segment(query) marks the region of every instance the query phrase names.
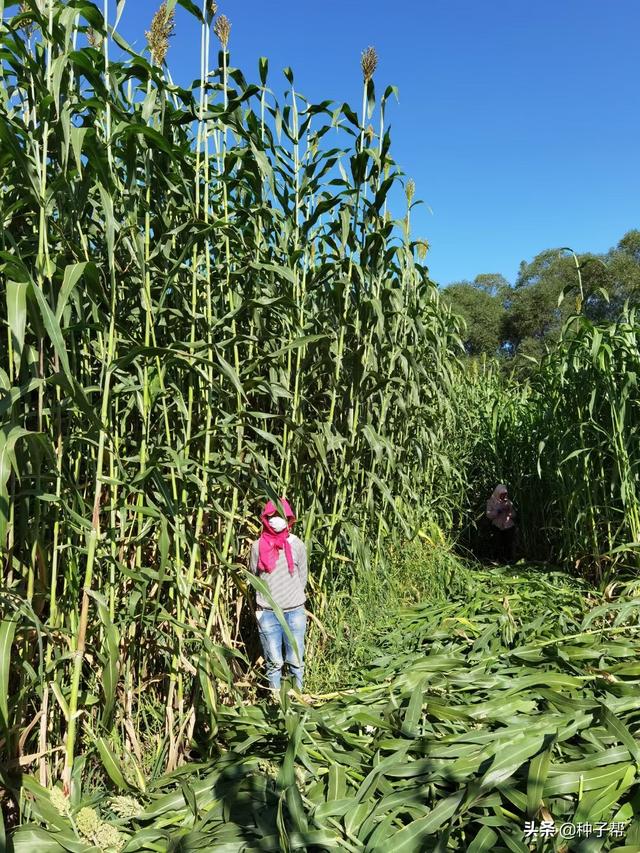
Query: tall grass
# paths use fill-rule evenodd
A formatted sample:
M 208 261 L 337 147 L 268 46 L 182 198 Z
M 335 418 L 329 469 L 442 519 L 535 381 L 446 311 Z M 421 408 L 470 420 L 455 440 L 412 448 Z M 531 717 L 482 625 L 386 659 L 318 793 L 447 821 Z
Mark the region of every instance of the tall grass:
M 453 554 L 450 543 L 432 528 L 409 542 L 385 542 L 384 571 L 373 573 L 366 567 L 358 568 L 352 588 L 331 591 L 330 605 L 323 615 L 322 624 L 311 622 L 305 673 L 306 688 L 312 693 L 324 693 L 363 684 L 363 670 L 378 653 L 381 636 L 385 635 L 399 610 L 425 601 L 440 604 L 465 591 L 472 575 Z
M 163 4 L 149 27 L 149 51 L 137 55 L 113 28 L 124 4 L 27 0 L 2 6 L 0 131 L 0 294 L 3 346 L 0 350 L 0 547 L 4 578 L 0 635 L 0 738 L 7 785 L 21 769 L 36 770 L 43 786 L 61 777 L 67 791 L 80 783 L 82 751 L 96 750 L 115 784 L 121 785 L 124 761 L 131 784 L 144 788 L 140 738 L 154 730 L 158 762 L 171 770 L 183 761 L 196 728 L 214 736 L 220 704 L 233 696 L 243 665 L 242 613 L 252 581 L 243 564 L 261 501 L 284 491 L 292 498 L 310 549 L 318 611 L 328 580 L 346 586 L 355 564 L 365 565 L 391 525 L 416 528 L 427 515 L 447 522 L 461 488 L 462 474 L 447 456 L 455 413 L 449 392 L 455 371 L 456 321 L 442 307 L 423 263 L 425 241 L 412 242 L 408 226 L 414 188 L 398 221 L 389 216 L 388 199 L 403 175 L 392 159 L 383 110 L 392 88 L 377 102 L 371 52 L 363 60 L 363 111 L 303 99 L 288 68 L 283 101 L 268 86 L 268 62 L 260 59 L 258 84 L 249 83 L 231 61 L 229 20 L 215 16 L 215 4 L 180 3 L 201 22 L 202 74 L 192 90 L 173 84 L 166 66 L 176 2 Z M 380 111 L 379 134 L 366 130 L 376 108 Z M 220 41 L 217 60 L 211 63 L 211 39 Z M 143 715 L 154 708 L 154 725 Z
M 640 542 L 640 496 L 638 492 L 640 461 L 638 376 L 640 372 L 640 324 L 634 309 L 624 308 L 615 322 L 596 325 L 579 312 L 568 320 L 560 340 L 527 382 L 502 382 L 491 367 L 481 373 L 481 381 L 469 376 L 463 387 L 468 411 L 475 411 L 470 428 L 476 436 L 473 446 L 473 464 L 467 469 L 468 495 L 477 518 L 482 511 L 483 501 L 495 482 L 506 481 L 518 506 L 523 553 L 544 560 L 552 560 L 603 583 L 619 575 L 637 574 Z

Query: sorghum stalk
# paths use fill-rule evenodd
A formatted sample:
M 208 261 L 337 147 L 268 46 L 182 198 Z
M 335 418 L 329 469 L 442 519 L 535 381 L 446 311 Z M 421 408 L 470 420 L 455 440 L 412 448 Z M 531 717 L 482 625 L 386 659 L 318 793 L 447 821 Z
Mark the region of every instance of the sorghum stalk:
M 292 106 L 291 121 L 291 134 L 293 138 L 294 170 L 294 189 L 295 193 L 294 208 L 294 255 L 298 247 L 299 225 L 300 191 L 299 129 L 297 98 L 293 83 L 291 89 Z M 289 445 L 289 424 L 285 421 L 282 444 L 281 477 L 285 485 L 288 483 L 289 475 L 291 449 Z M 294 273 L 294 286 L 293 301 L 296 306 L 300 305 L 299 283 L 298 276 L 298 263 L 296 262 Z M 291 389 L 292 373 L 292 351 L 290 347 L 287 353 L 287 387 Z M 294 392 L 291 420 L 295 423 L 296 413 L 297 396 Z
M 80 681 L 85 649 L 89 610 L 89 593 L 92 587 L 93 572 L 100 529 L 100 504 L 103 487 L 103 466 L 110 395 L 111 365 L 115 352 L 115 305 L 116 282 L 112 253 L 110 253 L 111 279 L 111 313 L 105 367 L 103 377 L 102 400 L 100 416 L 102 427 L 100 431 L 96 463 L 92 523 L 88 544 L 80 617 L 75 642 L 69 704 L 69 718 L 65 750 L 65 765 L 63 777 L 65 792 L 69 793 L 74 760 Z

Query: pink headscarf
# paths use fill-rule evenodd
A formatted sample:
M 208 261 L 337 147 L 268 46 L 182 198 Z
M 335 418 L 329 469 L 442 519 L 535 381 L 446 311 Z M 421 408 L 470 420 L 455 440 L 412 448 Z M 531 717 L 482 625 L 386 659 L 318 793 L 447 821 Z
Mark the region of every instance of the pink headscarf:
M 286 528 L 280 532 L 276 532 L 270 527 L 269 519 L 278 513 L 278 507 L 270 500 L 265 506 L 261 516 L 263 530 L 259 539 L 259 546 L 258 568 L 262 571 L 270 573 L 275 569 L 279 553 L 283 548 L 285 553 L 290 574 L 294 574 L 294 562 L 290 544 L 287 540 L 296 518 L 287 500 L 281 497 L 280 502 L 284 511 L 288 524 Z

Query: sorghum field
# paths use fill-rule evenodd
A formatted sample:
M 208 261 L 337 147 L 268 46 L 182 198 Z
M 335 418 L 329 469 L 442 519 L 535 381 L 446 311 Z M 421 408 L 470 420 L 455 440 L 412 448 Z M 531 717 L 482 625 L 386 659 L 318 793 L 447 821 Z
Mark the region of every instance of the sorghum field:
M 493 367 L 463 361 L 459 325 L 427 274 L 428 241 L 410 231 L 416 186 L 394 160 L 384 112 L 396 89 L 377 86 L 375 50 L 361 53 L 362 104 L 309 103 L 288 68 L 275 81 L 261 58 L 252 83 L 232 62 L 232 25 L 212 1 L 178 3 L 201 23 L 201 75 L 188 90 L 173 84 L 169 68 L 175 1 L 163 3 L 148 26 L 146 51 L 138 55 L 117 32 L 124 3 L 50 0 L 0 1 L 0 564 L 0 848 L 16 851 L 415 851 L 640 850 L 639 321 L 627 304 L 613 323 L 597 325 L 585 318 L 580 260 L 576 258 L 575 308 L 558 343 L 526 381 L 511 381 Z M 251 603 L 257 580 L 245 566 L 264 500 L 287 493 L 312 557 L 306 692 L 265 701 Z M 461 554 L 460 542 L 472 539 L 488 493 L 502 478 L 519 504 L 522 560 L 512 567 L 486 568 Z M 608 823 L 602 836 L 527 835 L 526 826 Z

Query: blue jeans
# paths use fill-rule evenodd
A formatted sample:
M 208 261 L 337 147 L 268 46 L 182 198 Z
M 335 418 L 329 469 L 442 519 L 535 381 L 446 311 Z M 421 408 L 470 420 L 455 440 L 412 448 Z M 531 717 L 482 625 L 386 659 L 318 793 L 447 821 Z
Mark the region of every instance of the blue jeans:
M 296 642 L 298 655 L 286 636 L 280 623 L 275 613 L 269 610 L 257 610 L 256 614 L 259 634 L 266 662 L 266 670 L 270 687 L 276 690 L 280 689 L 283 665 L 286 661 L 291 673 L 295 678 L 298 689 L 302 688 L 304 668 L 304 642 L 306 626 L 306 616 L 304 606 L 284 611 L 285 620 Z M 285 649 L 285 656 L 283 660 L 283 642 Z

